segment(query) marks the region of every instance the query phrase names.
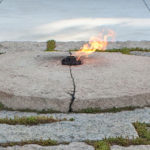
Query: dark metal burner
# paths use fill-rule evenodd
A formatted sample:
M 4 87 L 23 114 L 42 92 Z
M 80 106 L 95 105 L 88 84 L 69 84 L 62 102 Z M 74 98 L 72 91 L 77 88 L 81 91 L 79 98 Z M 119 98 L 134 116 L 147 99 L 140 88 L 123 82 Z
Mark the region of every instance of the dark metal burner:
M 62 65 L 68 65 L 72 66 L 73 65 L 81 65 L 81 60 L 77 60 L 75 56 L 68 56 L 62 60 Z

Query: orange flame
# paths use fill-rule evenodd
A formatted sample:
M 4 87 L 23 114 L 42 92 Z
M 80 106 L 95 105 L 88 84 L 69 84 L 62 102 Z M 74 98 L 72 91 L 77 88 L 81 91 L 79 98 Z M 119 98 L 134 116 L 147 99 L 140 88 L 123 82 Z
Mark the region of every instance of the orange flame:
M 75 53 L 75 56 L 77 56 L 77 60 L 79 60 L 81 56 L 87 56 L 91 54 L 97 50 L 103 51 L 106 50 L 108 43 L 108 38 L 111 38 L 111 41 L 114 41 L 115 33 L 114 31 L 110 30 L 108 30 L 108 34 L 104 35 L 104 31 L 103 31 L 96 37 L 91 37 L 89 41 L 89 43 L 83 45 L 80 49 L 80 50 Z

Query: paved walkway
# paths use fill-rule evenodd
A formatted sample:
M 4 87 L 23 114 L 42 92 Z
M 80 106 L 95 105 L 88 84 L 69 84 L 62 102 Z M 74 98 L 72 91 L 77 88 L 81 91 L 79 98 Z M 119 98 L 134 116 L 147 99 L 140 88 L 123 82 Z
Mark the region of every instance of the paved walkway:
M 144 0 L 93 0 L 95 1 L 87 0 L 77 0 L 73 1 L 67 0 L 57 0 L 53 1 L 45 0 L 4 0 L 0 5 L 0 34 L 1 32 L 0 41 L 8 40 L 6 41 L 25 41 L 45 41 L 49 39 L 54 39 L 60 41 L 65 41 L 78 40 L 76 41 L 84 40 L 88 40 L 93 35 L 97 35 L 102 29 L 106 29 L 110 28 L 116 32 L 116 40 L 122 41 L 131 40 L 133 41 L 138 40 L 150 40 L 150 12 L 144 3 Z M 146 0 L 145 1 L 150 8 L 150 1 Z
M 135 129 L 132 124 L 133 123 L 137 121 L 142 122 L 150 123 L 149 119 L 150 115 L 150 108 L 145 108 L 143 109 L 139 109 L 132 111 L 126 111 L 117 113 L 87 114 L 41 114 L 41 116 L 51 116 L 59 118 L 74 118 L 75 120 L 71 122 L 67 121 L 49 124 L 44 124 L 33 126 L 15 125 L 11 125 L 1 124 L 0 127 L 0 143 L 11 142 L 13 142 L 25 140 L 31 140 L 50 139 L 55 140 L 59 142 L 79 142 L 87 140 L 101 140 L 104 138 L 121 136 L 126 138 L 127 136 L 131 139 L 137 137 L 138 137 L 137 133 Z M 1 111 L 0 114 L 0 118 L 6 118 L 4 117 L 12 118 L 16 115 L 20 117 L 25 116 L 35 116 L 38 114 L 34 113 L 13 112 L 9 111 Z M 85 149 L 86 145 L 84 144 L 76 144 L 76 148 L 73 143 L 69 146 L 64 146 L 67 148 L 63 150 L 65 150 L 70 147 L 73 147 L 77 149 L 78 146 L 83 148 L 80 149 L 86 150 Z M 113 150 L 121 150 L 117 147 L 113 146 Z M 90 147 L 89 145 L 89 150 L 94 150 Z

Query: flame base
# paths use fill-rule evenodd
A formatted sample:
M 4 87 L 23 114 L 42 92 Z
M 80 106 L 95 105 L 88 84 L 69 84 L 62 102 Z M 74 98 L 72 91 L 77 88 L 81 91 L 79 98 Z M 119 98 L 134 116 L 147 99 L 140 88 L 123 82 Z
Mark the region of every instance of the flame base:
M 70 65 L 68 66 L 77 65 L 81 65 L 82 64 L 81 60 L 76 60 L 78 59 L 74 56 L 67 56 L 66 58 L 62 59 L 62 65 Z

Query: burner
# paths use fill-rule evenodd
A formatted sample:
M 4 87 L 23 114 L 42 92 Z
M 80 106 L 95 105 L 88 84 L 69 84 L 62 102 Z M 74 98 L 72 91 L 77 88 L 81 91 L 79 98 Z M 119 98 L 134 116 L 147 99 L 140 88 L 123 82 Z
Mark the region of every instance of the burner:
M 71 65 L 69 66 L 76 65 L 81 65 L 81 63 L 82 65 L 81 60 L 77 60 L 75 56 L 68 56 L 62 60 L 62 65 Z

